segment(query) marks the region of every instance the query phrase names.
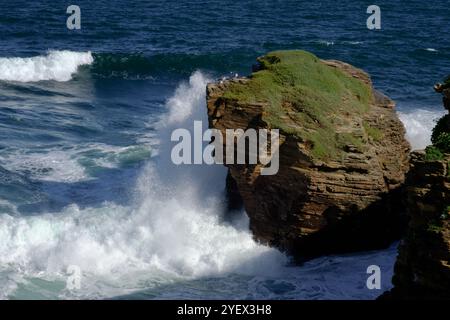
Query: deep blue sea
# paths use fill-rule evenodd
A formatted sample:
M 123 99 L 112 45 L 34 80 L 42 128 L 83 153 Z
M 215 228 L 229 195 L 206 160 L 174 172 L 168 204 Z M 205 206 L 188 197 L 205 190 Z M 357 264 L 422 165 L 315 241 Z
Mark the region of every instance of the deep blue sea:
M 381 10 L 381 30 L 368 30 L 366 9 L 374 1 L 265 1 L 170 1 L 154 0 L 48 1 L 0 0 L 0 299 L 60 299 L 81 298 L 168 299 L 184 298 L 199 299 L 373 299 L 389 288 L 397 245 L 382 251 L 319 258 L 300 266 L 291 266 L 288 257 L 274 249 L 255 243 L 249 231 L 245 211 L 232 222 L 224 218 L 224 194 L 225 168 L 218 166 L 171 166 L 167 157 L 171 144 L 169 136 L 172 129 L 191 126 L 194 119 L 206 119 L 205 84 L 225 76 L 249 74 L 255 58 L 269 51 L 284 49 L 305 49 L 323 58 L 343 60 L 369 72 L 376 87 L 394 99 L 414 149 L 426 146 L 435 120 L 443 111 L 440 97 L 433 93 L 432 85 L 450 73 L 450 7 L 448 1 L 376 1 Z M 382 272 L 382 290 L 370 290 L 366 288 L 367 266 L 379 265 Z M 68 30 L 66 9 L 71 3 L 81 7 L 81 30 Z M 75 267 L 80 277 L 76 289 L 66 284 Z

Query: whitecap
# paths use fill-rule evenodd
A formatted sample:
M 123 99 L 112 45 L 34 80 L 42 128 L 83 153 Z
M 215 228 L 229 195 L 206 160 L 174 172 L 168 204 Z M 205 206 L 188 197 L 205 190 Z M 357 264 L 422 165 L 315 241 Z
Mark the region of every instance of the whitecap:
M 332 46 L 336 43 L 333 41 L 320 40 L 316 42 L 319 44 L 328 46 Z
M 46 80 L 53 80 L 62 82 L 71 80 L 73 74 L 76 73 L 79 66 L 91 64 L 94 60 L 91 52 L 57 51 L 50 51 L 45 55 L 26 58 L 12 57 L 4 57 L 0 58 L 0 80 L 8 81 L 29 82 L 34 82 Z

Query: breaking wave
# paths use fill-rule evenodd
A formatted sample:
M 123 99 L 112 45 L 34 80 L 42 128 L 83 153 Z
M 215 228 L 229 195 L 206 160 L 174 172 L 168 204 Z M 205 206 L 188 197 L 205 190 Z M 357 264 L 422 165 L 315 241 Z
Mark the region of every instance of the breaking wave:
M 24 58 L 15 57 L 9 58 L 0 58 L 0 80 L 6 81 L 29 82 L 34 82 L 46 80 L 65 81 L 71 80 L 73 74 L 77 72 L 79 66 L 91 64 L 94 60 L 91 52 L 56 51 L 49 51 L 46 55 Z
M 99 208 L 82 208 L 72 205 L 57 213 L 49 213 L 37 216 L 25 216 L 5 214 L 0 215 L 0 273 L 7 274 L 8 283 L 0 284 L 10 290 L 2 290 L 3 298 L 12 297 L 23 285 L 31 290 L 35 279 L 44 279 L 63 286 L 54 294 L 61 298 L 74 295 L 64 289 L 67 268 L 72 265 L 78 266 L 83 273 L 82 290 L 76 293 L 80 297 L 105 297 L 118 295 L 170 282 L 231 273 L 259 275 L 275 273 L 287 262 L 287 257 L 278 251 L 256 243 L 248 230 L 247 220 L 244 214 L 234 225 L 223 222 L 223 191 L 226 171 L 222 166 L 202 168 L 186 167 L 173 168 L 162 155 L 160 160 L 151 161 L 143 171 L 135 189 L 135 202 L 129 207 L 106 202 Z M 180 126 L 189 119 L 202 115 L 205 98 L 205 87 L 207 80 L 201 73 L 195 73 L 188 83 L 181 85 L 167 104 L 169 118 L 161 122 L 167 125 L 161 131 L 170 131 L 170 126 Z M 173 116 L 179 112 L 181 116 Z

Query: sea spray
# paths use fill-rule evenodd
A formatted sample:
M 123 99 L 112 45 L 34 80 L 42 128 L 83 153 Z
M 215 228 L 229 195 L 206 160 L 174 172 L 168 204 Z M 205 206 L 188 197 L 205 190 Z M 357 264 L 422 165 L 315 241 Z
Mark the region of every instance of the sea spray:
M 406 135 L 407 140 L 409 141 L 411 145 L 413 150 L 422 149 L 431 144 L 431 136 L 432 128 L 436 125 L 436 121 L 446 112 L 440 110 L 438 111 L 434 111 L 423 109 L 416 109 L 411 111 L 405 112 L 399 112 L 399 118 L 403 123 L 407 132 Z
M 52 294 L 61 297 L 108 297 L 179 281 L 222 275 L 231 273 L 253 275 L 275 275 L 279 273 L 287 261 L 286 257 L 276 250 L 257 244 L 253 239 L 247 228 L 238 227 L 222 222 L 225 169 L 221 166 L 175 166 L 168 162 L 166 151 L 171 147 L 162 142 L 159 159 L 149 163 L 143 171 L 137 185 L 135 203 L 129 207 L 122 206 L 109 202 L 103 203 L 100 207 L 82 208 L 72 205 L 57 213 L 49 213 L 37 216 L 13 216 L 5 214 L 0 215 L 0 272 L 7 275 L 14 282 L 5 284 L 11 291 L 3 293 L 4 297 L 14 296 L 17 282 L 31 290 L 37 278 L 52 282 Z M 208 78 L 197 72 L 190 79 L 189 83 L 181 85 L 167 104 L 169 117 L 160 122 L 161 141 L 175 127 L 186 125 L 196 119 L 205 119 L 205 86 Z M 75 265 L 82 271 L 81 290 L 73 292 L 66 291 L 64 284 L 67 267 Z

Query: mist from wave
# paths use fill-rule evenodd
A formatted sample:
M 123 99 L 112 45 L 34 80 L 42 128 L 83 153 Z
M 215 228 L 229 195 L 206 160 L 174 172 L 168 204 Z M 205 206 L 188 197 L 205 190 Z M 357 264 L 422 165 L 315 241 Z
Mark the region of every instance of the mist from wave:
M 150 162 L 143 171 L 135 188 L 135 201 L 129 208 L 106 202 L 99 208 L 82 208 L 72 204 L 56 214 L 48 213 L 30 217 L 0 214 L 0 263 L 2 267 L 0 273 L 8 275 L 10 291 L 3 291 L 3 298 L 14 296 L 15 292 L 24 286 L 29 290 L 34 278 L 53 282 L 64 281 L 67 268 L 71 265 L 79 266 L 83 272 L 83 291 L 76 293 L 81 297 L 108 297 L 166 282 L 178 281 L 207 276 L 217 276 L 232 272 L 248 274 L 271 274 L 284 265 L 288 258 L 276 250 L 257 244 L 249 232 L 244 215 L 236 227 L 222 222 L 225 169 L 221 167 L 211 167 L 200 169 L 203 173 L 199 175 L 199 168 L 191 167 L 175 170 L 162 157 L 160 161 Z M 179 112 L 185 116 L 162 121 L 168 125 L 162 130 L 168 132 L 170 126 L 179 126 L 183 123 L 198 116 L 204 118 L 200 102 L 204 104 L 206 79 L 201 73 L 195 73 L 188 84 L 183 84 L 167 104 L 169 114 Z M 63 290 L 55 293 L 58 297 L 70 296 L 70 292 Z M 210 184 L 213 177 L 217 178 L 214 184 Z

